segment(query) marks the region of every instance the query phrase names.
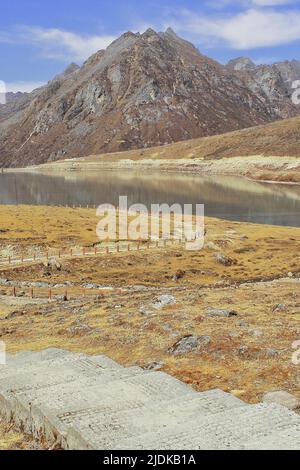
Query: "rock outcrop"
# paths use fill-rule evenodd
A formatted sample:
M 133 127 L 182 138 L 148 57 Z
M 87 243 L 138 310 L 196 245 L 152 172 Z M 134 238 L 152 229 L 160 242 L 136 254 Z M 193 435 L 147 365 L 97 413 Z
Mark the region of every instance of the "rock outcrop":
M 267 103 L 271 103 L 273 110 L 279 118 L 284 118 L 293 117 L 299 114 L 299 106 L 293 105 L 292 96 L 295 91 L 292 86 L 294 81 L 300 80 L 300 61 L 295 60 L 280 62 L 268 65 L 255 65 L 248 57 L 241 57 L 231 61 L 227 65 L 227 69 L 241 79 L 247 87 L 257 95 L 263 101 Z

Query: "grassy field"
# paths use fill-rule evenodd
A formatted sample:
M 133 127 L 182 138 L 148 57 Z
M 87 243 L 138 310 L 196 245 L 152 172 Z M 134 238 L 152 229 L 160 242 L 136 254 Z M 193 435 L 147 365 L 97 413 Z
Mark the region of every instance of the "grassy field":
M 157 367 L 192 385 L 197 391 L 219 388 L 230 392 L 251 403 L 259 402 L 264 392 L 275 389 L 287 390 L 300 398 L 300 368 L 292 363 L 292 344 L 300 335 L 299 253 L 300 241 L 300 229 L 231 222 L 207 218 L 205 248 L 200 251 L 190 252 L 178 246 L 138 252 L 103 255 L 99 257 L 61 260 L 59 268 L 40 262 L 27 266 L 0 269 L 0 278 L 8 280 L 23 291 L 18 298 L 6 296 L 4 280 L 0 287 L 0 339 L 6 342 L 8 351 L 13 353 L 27 349 L 38 350 L 53 346 L 94 354 L 105 354 L 124 365 L 139 365 L 145 368 Z M 98 220 L 94 210 L 22 206 L 16 207 L 2 206 L 0 210 L 0 256 L 38 249 L 63 248 L 76 245 L 90 247 L 97 243 L 96 226 Z M 43 282 L 50 286 L 61 285 L 67 281 L 74 295 L 67 303 L 55 298 L 50 301 L 26 298 L 26 284 Z M 177 355 L 170 352 L 176 342 L 187 335 L 210 336 L 210 342 L 203 348 Z M 83 288 L 89 285 L 97 285 L 107 288 L 105 295 L 92 298 L 82 296 Z M 154 305 L 163 293 L 173 296 L 176 303 L 157 309 Z M 236 314 L 228 318 L 209 316 L 210 308 L 233 310 Z M 4 445 L 0 427 L 0 447 L 17 446 L 19 441 L 10 435 Z M 223 254 L 230 263 L 226 266 L 217 260 L 216 254 Z

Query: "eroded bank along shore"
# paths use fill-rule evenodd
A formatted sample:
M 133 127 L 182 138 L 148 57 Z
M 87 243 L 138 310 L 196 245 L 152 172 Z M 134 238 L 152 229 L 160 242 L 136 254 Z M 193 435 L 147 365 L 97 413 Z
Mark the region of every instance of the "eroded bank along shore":
M 12 169 L 5 169 L 4 172 L 27 172 L 48 173 L 77 172 L 98 172 L 110 170 L 131 171 L 168 172 L 184 174 L 188 174 L 205 176 L 220 175 L 245 177 L 251 179 L 259 181 L 292 184 L 300 184 L 300 159 L 296 157 L 287 157 L 255 156 L 224 158 L 218 160 L 198 159 L 138 159 L 128 158 L 124 159 L 124 153 L 117 156 L 114 154 L 111 156 L 92 156 L 83 158 L 64 160 L 46 164 L 24 168 Z

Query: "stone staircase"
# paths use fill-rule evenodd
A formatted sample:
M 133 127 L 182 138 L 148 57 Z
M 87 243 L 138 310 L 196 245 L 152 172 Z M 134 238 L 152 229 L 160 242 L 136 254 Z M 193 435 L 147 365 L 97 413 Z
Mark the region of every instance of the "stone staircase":
M 7 358 L 7 366 L 0 366 L 0 414 L 8 422 L 12 422 L 19 429 L 47 441 L 49 445 L 57 445 L 65 449 L 134 450 L 138 449 L 159 450 L 232 449 L 300 449 L 300 416 L 279 405 L 271 404 L 248 405 L 235 397 L 220 390 L 199 393 L 165 373 L 145 371 L 138 367 L 124 368 L 105 356 L 89 356 L 58 349 L 48 349 L 41 352 L 24 352 Z

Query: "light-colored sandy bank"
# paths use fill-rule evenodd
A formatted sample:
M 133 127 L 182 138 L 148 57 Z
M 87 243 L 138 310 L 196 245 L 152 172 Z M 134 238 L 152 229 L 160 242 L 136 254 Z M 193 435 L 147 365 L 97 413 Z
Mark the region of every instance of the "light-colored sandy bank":
M 220 159 L 155 159 L 134 159 L 122 159 L 120 153 L 117 159 L 115 153 L 110 160 L 107 154 L 104 159 L 102 156 L 92 156 L 84 158 L 70 159 L 22 169 L 6 170 L 4 171 L 40 172 L 53 173 L 69 171 L 96 171 L 107 170 L 164 171 L 205 175 L 231 175 L 247 177 L 250 179 L 264 181 L 290 183 L 300 183 L 300 159 L 296 157 L 268 156 L 257 155 L 253 156 L 224 158 Z

